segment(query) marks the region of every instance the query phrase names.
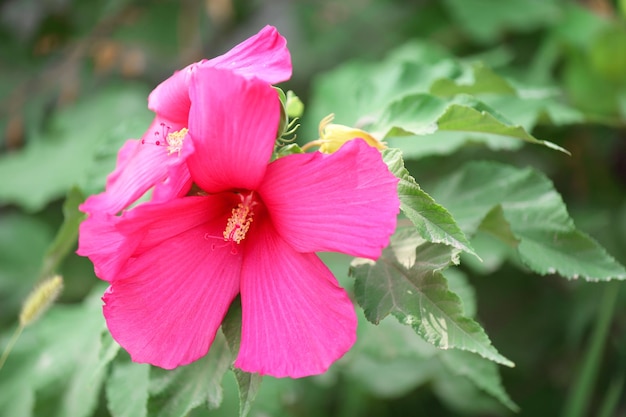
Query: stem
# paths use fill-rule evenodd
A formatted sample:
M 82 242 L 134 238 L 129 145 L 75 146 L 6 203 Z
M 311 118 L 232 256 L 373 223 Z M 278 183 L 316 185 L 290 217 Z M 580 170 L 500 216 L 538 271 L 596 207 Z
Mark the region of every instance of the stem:
M 0 371 L 3 367 L 3 366 L 7 359 L 13 347 L 17 341 L 22 332 L 24 328 L 24 326 L 23 325 L 19 325 L 14 332 L 5 349 L 1 357 L 0 358 Z
M 619 283 L 609 283 L 606 286 L 600 302 L 600 310 L 598 313 L 596 324 L 590 339 L 589 346 L 577 379 L 571 389 L 567 398 L 563 415 L 565 417 L 582 417 L 588 409 L 601 362 L 602 354 L 611 322 L 619 290 Z
M 323 141 L 319 139 L 318 140 L 312 141 L 307 143 L 300 148 L 302 149 L 300 150 L 305 151 L 315 146 L 321 146 L 323 143 Z

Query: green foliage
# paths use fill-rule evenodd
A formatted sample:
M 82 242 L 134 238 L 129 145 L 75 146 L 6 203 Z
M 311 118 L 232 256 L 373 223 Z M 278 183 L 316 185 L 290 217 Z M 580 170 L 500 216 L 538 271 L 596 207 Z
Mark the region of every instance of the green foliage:
M 374 263 L 357 263 L 350 272 L 356 277 L 355 292 L 357 300 L 364 310 L 368 320 L 376 325 L 389 314 L 393 314 L 399 321 L 414 328 L 417 333 L 427 341 L 442 349 L 454 348 L 477 353 L 487 359 L 509 366 L 513 366 L 512 362 L 498 353 L 481 327 L 469 317 L 464 316 L 461 299 L 449 290 L 446 280 L 440 271 L 452 263 L 457 263 L 458 253 L 446 246 L 428 243 L 409 235 L 408 237 L 391 243 L 379 260 Z
M 590 237 L 576 228 L 563 203 L 562 199 L 548 179 L 532 169 L 519 169 L 501 164 L 485 162 L 474 162 L 466 165 L 448 177 L 442 179 L 432 195 L 450 211 L 465 233 L 471 236 L 479 230 L 496 237 L 503 243 L 515 248 L 522 261 L 531 269 L 539 274 L 558 273 L 568 278 L 582 277 L 590 281 L 617 279 L 626 279 L 626 270 Z
M 81 102 L 56 113 L 45 131 L 38 133 L 21 152 L 0 156 L 0 176 L 14 179 L 0 183 L 0 200 L 19 205 L 30 211 L 40 210 L 48 203 L 62 196 L 83 179 L 91 180 L 89 173 L 99 168 L 104 171 L 95 160 L 100 160 L 102 151 L 98 148 L 102 141 L 106 141 L 107 153 L 115 155 L 122 143 L 129 137 L 139 137 L 143 131 L 135 129 L 131 132 L 119 126 L 128 126 L 128 122 L 136 118 L 143 120 L 143 127 L 149 123 L 149 112 L 145 106 L 147 92 L 145 88 L 128 86 L 108 89 L 97 95 L 86 98 Z M 114 159 L 107 164 L 105 169 L 109 172 L 114 165 Z M 94 188 L 86 186 L 86 191 L 95 192 Z M 104 186 L 100 180 L 97 187 Z M 107 136 L 114 140 L 106 140 Z M 42 186 L 44 178 L 46 186 Z
M 2 5 L 0 65 L 0 203 L 0 350 L 9 343 L 22 300 L 39 279 L 58 273 L 68 277 L 65 295 L 39 321 L 24 329 L 0 374 L 0 411 L 8 416 L 134 417 L 226 415 L 335 416 L 458 415 L 582 416 L 590 413 L 608 417 L 623 412 L 624 314 L 624 297 L 626 226 L 624 125 L 626 121 L 626 2 L 581 3 L 564 0 L 451 0 L 410 4 L 385 0 L 305 2 L 278 10 L 270 5 L 239 2 L 159 2 L 150 6 L 131 0 L 81 2 L 70 0 L 56 4 L 10 1 Z M 102 190 L 125 140 L 140 138 L 154 116 L 145 105 L 151 87 L 195 59 L 216 56 L 265 24 L 276 24 L 287 38 L 293 55 L 294 79 L 279 92 L 285 105 L 274 159 L 303 152 L 301 145 L 316 138 L 319 120 L 333 112 L 337 123 L 367 130 L 388 144 L 381 157 L 397 178 L 402 213 L 390 245 L 376 262 L 327 254 L 321 256 L 356 302 L 360 322 L 356 345 L 323 376 L 295 380 L 279 379 L 246 373 L 233 367 L 241 336 L 241 304 L 234 302 L 208 354 L 196 362 L 170 371 L 132 362 L 105 328 L 100 298 L 106 286 L 99 285 L 88 262 L 73 255 L 82 214 L 77 208 L 86 197 Z

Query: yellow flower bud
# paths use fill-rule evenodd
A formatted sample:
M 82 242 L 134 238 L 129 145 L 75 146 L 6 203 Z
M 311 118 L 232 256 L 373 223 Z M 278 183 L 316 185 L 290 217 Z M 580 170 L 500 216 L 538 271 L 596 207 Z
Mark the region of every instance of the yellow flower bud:
M 319 142 L 320 146 L 319 151 L 325 153 L 333 153 L 339 149 L 344 143 L 357 138 L 363 139 L 367 144 L 380 150 L 382 150 L 386 148 L 385 144 L 374 137 L 367 132 L 356 128 L 331 123 L 334 118 L 334 114 L 331 114 L 320 121 L 319 128 L 320 139 Z

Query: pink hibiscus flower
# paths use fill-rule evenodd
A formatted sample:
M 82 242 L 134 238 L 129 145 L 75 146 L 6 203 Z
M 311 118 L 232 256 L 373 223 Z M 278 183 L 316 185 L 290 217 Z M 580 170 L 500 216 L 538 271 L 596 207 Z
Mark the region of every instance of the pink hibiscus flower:
M 399 209 L 396 178 L 389 172 L 378 151 L 359 138 L 348 142 L 333 154 L 311 153 L 290 155 L 270 162 L 280 119 L 280 105 L 276 92 L 267 82 L 204 66 L 191 73 L 189 84 L 189 129 L 182 151 L 194 186 L 188 195 L 144 203 L 117 216 L 92 216 L 81 225 L 78 253 L 91 258 L 100 277 L 111 283 L 103 298 L 105 320 L 114 339 L 131 354 L 132 359 L 169 369 L 192 362 L 206 354 L 233 299 L 240 294 L 242 309 L 242 331 L 240 349 L 234 365 L 245 371 L 281 377 L 300 377 L 322 373 L 354 344 L 357 320 L 351 299 L 314 252 L 335 251 L 372 259 L 378 258 L 394 230 Z M 193 144 L 187 155 L 186 144 Z
M 131 139 L 120 149 L 116 169 L 107 179 L 106 192 L 89 197 L 80 209 L 86 213 L 115 215 L 133 203 L 151 188 L 155 187 L 152 198 L 164 201 L 172 197 L 185 195 L 191 185 L 191 178 L 187 167 L 184 163 L 186 155 L 181 155 L 182 145 L 186 138 L 190 106 L 189 87 L 191 75 L 199 68 L 209 67 L 229 69 L 246 77 L 255 77 L 272 84 L 290 79 L 292 70 L 290 54 L 286 46 L 286 41 L 274 27 L 266 26 L 259 33 L 243 42 L 224 54 L 215 58 L 194 63 L 177 72 L 156 87 L 148 97 L 148 107 L 157 114 L 151 125 L 140 140 Z M 191 146 L 185 146 L 188 155 L 192 150 Z

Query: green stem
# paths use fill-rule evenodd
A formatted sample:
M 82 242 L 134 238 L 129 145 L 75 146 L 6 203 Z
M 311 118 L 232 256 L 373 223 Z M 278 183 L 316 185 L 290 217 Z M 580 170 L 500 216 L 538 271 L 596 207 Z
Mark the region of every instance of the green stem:
M 590 339 L 589 346 L 577 379 L 571 389 L 566 402 L 563 417 L 583 417 L 588 409 L 598 373 L 601 363 L 602 355 L 610 326 L 620 287 L 618 282 L 607 283 L 600 302 L 600 309 L 598 313 L 598 317 Z
M 1 370 L 9 355 L 13 347 L 17 341 L 22 332 L 24 328 L 24 326 L 23 325 L 19 325 L 16 329 L 8 343 L 1 357 L 0 358 L 0 370 Z

